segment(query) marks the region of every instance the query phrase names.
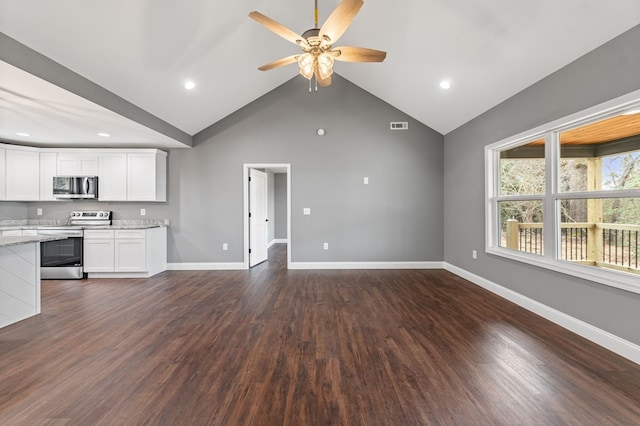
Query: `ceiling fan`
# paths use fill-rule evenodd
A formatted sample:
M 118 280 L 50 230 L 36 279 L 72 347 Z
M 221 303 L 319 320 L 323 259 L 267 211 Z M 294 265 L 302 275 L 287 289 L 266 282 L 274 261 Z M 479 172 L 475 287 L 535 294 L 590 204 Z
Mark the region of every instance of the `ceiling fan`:
M 334 60 L 349 62 L 382 62 L 386 56 L 386 52 L 372 49 L 347 46 L 333 47 L 334 43 L 342 36 L 364 3 L 364 0 L 343 0 L 330 15 L 322 26 L 318 29 L 318 0 L 315 0 L 315 27 L 299 35 L 291 30 L 268 17 L 256 11 L 249 13 L 250 17 L 276 34 L 302 48 L 303 53 L 282 58 L 259 67 L 262 72 L 297 62 L 299 66 L 301 74 L 310 81 L 315 76 L 318 85 L 326 87 L 331 84 Z

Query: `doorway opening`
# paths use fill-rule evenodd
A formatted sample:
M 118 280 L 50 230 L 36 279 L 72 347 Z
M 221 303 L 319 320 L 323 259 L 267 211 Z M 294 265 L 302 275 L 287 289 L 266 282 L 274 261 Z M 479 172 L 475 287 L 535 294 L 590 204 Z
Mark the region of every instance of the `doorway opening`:
M 291 266 L 291 164 L 268 163 L 249 163 L 243 165 L 243 233 L 244 237 L 243 258 L 243 268 L 247 269 L 268 259 L 268 248 L 274 243 L 287 243 L 287 269 Z M 279 217 L 274 217 L 275 203 L 275 188 L 273 184 L 278 181 L 286 184 L 286 191 L 279 186 L 278 198 L 280 203 L 284 194 L 286 198 L 286 207 L 283 215 L 282 208 L 277 209 Z M 275 229 L 278 224 L 280 229 L 284 224 L 286 231 L 285 238 L 276 238 Z

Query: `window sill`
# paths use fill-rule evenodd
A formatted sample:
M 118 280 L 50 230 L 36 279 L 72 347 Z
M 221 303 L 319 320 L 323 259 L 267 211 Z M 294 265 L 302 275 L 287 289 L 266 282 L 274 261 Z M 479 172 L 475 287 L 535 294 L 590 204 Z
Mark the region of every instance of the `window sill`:
M 543 268 L 575 277 L 591 281 L 608 286 L 638 294 L 640 294 L 640 277 L 633 274 L 610 269 L 600 268 L 585 265 L 575 264 L 568 262 L 511 250 L 504 248 L 487 247 L 486 253 Z

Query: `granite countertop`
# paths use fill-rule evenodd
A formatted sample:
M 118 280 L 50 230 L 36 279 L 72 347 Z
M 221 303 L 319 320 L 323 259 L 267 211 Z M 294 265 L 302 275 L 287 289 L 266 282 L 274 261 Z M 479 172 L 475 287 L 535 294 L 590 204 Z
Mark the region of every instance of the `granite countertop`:
M 79 229 L 85 229 L 89 230 L 94 229 L 123 230 L 138 230 L 154 228 L 159 227 L 165 227 L 168 225 L 162 224 L 114 224 L 110 225 L 88 225 L 78 226 Z
M 134 220 L 112 220 L 112 225 L 71 225 L 65 220 L 0 220 L 0 231 L 9 230 L 32 230 L 56 227 L 72 226 L 78 229 L 102 229 L 125 230 L 137 230 L 169 226 L 169 220 L 164 219 L 155 219 L 141 220 L 138 219 Z
M 66 239 L 66 236 L 56 235 L 48 235 L 46 236 L 10 236 L 0 237 L 0 247 L 5 247 L 18 245 L 32 243 L 37 243 L 45 241 L 52 241 Z

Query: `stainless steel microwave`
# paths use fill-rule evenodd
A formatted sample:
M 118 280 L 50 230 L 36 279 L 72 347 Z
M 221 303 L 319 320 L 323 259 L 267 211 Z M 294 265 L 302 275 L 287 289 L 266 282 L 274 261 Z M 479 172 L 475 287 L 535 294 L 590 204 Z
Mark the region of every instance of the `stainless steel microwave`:
M 55 198 L 68 199 L 98 199 L 98 178 L 95 176 L 55 176 L 53 179 L 53 195 Z

